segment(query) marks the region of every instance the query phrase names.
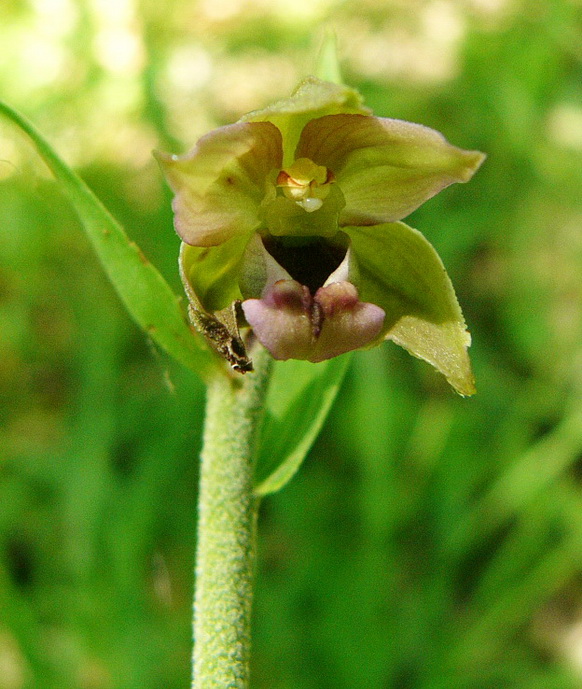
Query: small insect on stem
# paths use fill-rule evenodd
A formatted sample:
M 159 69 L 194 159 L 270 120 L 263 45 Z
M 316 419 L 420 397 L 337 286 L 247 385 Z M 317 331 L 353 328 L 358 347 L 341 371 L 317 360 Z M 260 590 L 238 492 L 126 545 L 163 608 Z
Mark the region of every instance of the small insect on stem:
M 202 334 L 212 346 L 218 354 L 228 362 L 233 370 L 242 374 L 253 371 L 253 364 L 247 353 L 245 345 L 241 337 L 236 324 L 236 313 L 237 303 L 231 308 L 217 313 L 225 319 L 221 321 L 217 316 L 195 309 L 190 304 L 189 311 L 189 317 L 196 330 Z

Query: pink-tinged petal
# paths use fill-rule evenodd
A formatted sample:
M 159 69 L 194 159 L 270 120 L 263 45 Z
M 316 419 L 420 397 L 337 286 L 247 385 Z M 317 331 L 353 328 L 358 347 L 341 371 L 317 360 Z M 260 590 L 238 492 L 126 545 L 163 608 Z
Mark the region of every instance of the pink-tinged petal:
M 299 359 L 307 360 L 312 349 L 311 298 L 308 288 L 293 280 L 281 280 L 273 285 L 262 299 L 248 299 L 241 304 L 245 317 L 259 340 L 276 360 Z
M 280 131 L 272 123 L 239 123 L 219 128 L 202 137 L 192 151 L 182 156 L 157 153 L 156 155 L 168 182 L 175 194 L 173 204 L 175 229 L 185 243 L 197 246 L 216 246 L 236 236 L 247 235 L 260 225 L 259 212 L 260 206 L 273 186 L 269 180 L 270 174 L 279 170 L 282 164 L 282 144 Z
M 267 289 L 262 299 L 250 299 L 243 302 L 242 308 L 246 318 L 259 340 L 277 360 L 300 359 L 319 362 L 365 346 L 377 338 L 382 328 L 385 315 L 383 310 L 375 305 L 359 302 L 356 288 L 349 282 L 333 283 L 319 289 L 313 298 L 308 288 L 293 280 L 280 280 Z
M 314 344 L 309 360 L 315 363 L 364 347 L 373 341 L 379 334 L 382 328 L 386 313 L 379 307 L 373 304 L 360 302 L 356 288 L 350 282 L 336 282 L 319 289 L 313 299 L 323 313 L 323 322 L 320 333 Z
M 427 200 L 453 182 L 467 182 L 486 157 L 478 151 L 465 151 L 449 144 L 439 132 L 424 126 L 399 120 L 364 116 L 356 114 L 336 114 L 310 121 L 303 129 L 296 152 L 296 158 L 308 158 L 318 165 L 326 166 L 332 171 L 344 196 L 346 205 L 340 216 L 340 225 L 367 225 L 395 221 L 405 217 Z

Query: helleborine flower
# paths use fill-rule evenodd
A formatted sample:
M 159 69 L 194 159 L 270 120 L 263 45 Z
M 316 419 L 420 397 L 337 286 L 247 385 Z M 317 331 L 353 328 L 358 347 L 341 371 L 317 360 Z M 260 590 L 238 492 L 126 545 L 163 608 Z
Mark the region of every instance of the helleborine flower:
M 192 151 L 182 156 L 156 154 L 174 194 L 175 229 L 183 240 L 180 263 L 193 322 L 236 369 L 243 371 L 252 368 L 239 330 L 249 326 L 275 359 L 304 359 L 315 362 L 390 339 L 436 367 L 462 395 L 475 392 L 467 351 L 470 340 L 452 285 L 435 250 L 420 233 L 399 221 L 452 182 L 468 182 L 485 157 L 481 152 L 461 150 L 449 144 L 439 132 L 417 124 L 371 116 L 355 90 L 309 77 L 302 82 L 291 97 L 243 117 L 238 123 L 216 129 L 200 139 Z

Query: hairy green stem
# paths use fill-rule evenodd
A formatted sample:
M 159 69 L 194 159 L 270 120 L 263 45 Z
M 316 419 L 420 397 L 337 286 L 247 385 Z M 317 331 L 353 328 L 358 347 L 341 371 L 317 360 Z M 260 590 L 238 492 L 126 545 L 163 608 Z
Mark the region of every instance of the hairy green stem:
M 270 356 L 260 347 L 254 353 L 255 371 L 234 382 L 225 376 L 218 377 L 208 385 L 206 416 L 200 482 L 194 623 L 193 689 L 248 689 L 251 636 L 250 625 L 256 545 L 256 527 L 258 499 L 253 492 L 255 449 L 270 371 Z

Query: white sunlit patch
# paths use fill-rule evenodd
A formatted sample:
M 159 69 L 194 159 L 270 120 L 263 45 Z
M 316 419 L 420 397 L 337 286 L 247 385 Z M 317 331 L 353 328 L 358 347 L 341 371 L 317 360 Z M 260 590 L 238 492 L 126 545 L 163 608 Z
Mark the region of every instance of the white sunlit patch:
M 76 26 L 78 19 L 78 8 L 69 0 L 33 0 L 33 4 L 38 25 L 37 29 L 41 34 L 48 35 L 53 37 L 64 36 L 71 32 Z M 58 21 L 55 21 L 55 17 L 58 17 Z
M 26 75 L 28 88 L 33 89 L 42 87 L 53 83 L 59 79 L 65 69 L 66 61 L 66 54 L 62 46 L 47 38 L 42 38 L 37 35 L 30 35 L 23 44 L 21 50 L 21 66 Z
M 223 110 L 225 118 L 241 115 L 255 108 L 257 103 L 265 102 L 274 98 L 279 97 L 293 86 L 297 80 L 297 71 L 290 57 L 282 56 L 277 56 L 264 51 L 257 51 L 252 53 L 239 55 L 235 58 L 225 58 L 217 68 L 215 78 L 208 84 L 215 102 Z
M 108 27 L 103 29 L 97 34 L 95 42 L 95 56 L 100 64 L 111 72 L 122 74 L 131 74 L 139 71 L 143 63 L 143 52 L 140 39 L 137 34 L 125 27 Z
M 20 648 L 15 638 L 7 632 L 2 631 L 0 635 L 0 675 L 2 678 L 2 687 L 19 689 L 18 688 L 23 686 L 29 678 L 29 669 L 26 663 Z
M 582 622 L 578 621 L 565 630 L 560 640 L 560 644 L 562 651 L 568 660 L 576 670 L 577 672 L 582 674 Z
M 204 132 L 216 126 L 216 122 L 208 111 L 208 97 L 205 90 L 214 78 L 214 64 L 212 54 L 200 46 L 191 44 L 173 48 L 156 81 L 155 86 L 157 97 L 166 104 L 169 128 L 177 138 L 187 140 L 201 136 Z
M 77 71 L 78 63 L 73 64 L 70 51 L 65 40 L 76 28 L 78 17 L 78 10 L 67 0 L 31 0 L 33 4 L 33 11 L 8 24 L 3 36 L 3 71 L 7 78 L 4 83 L 5 91 L 4 97 L 16 104 L 27 103 L 42 96 L 43 90 L 49 88 L 53 93 Z
M 427 5 L 422 15 L 422 20 L 423 32 L 427 38 L 443 45 L 448 45 L 457 43 L 463 37 L 464 29 L 463 21 L 455 5 L 445 0 L 437 0 Z
M 94 2 L 93 9 L 98 28 L 96 34 L 94 46 L 96 59 L 101 65 L 114 74 L 131 75 L 139 71 L 143 65 L 144 59 L 144 51 L 135 16 L 135 8 L 132 0 L 101 0 Z
M 226 20 L 234 17 L 241 13 L 246 3 L 245 0 L 202 0 L 199 4 L 199 11 L 208 19 L 216 21 Z
M 550 137 L 559 145 L 564 147 L 578 150 L 582 150 L 582 107 L 573 104 L 565 103 L 561 103 L 554 108 L 549 115 L 548 126 L 548 132 Z
M 281 21 L 287 24 L 294 24 L 303 25 L 307 21 L 316 21 L 322 19 L 332 3 L 330 0 L 293 0 L 291 12 L 289 0 L 257 0 L 257 4 L 264 6 L 266 10 L 271 10 L 277 17 Z
M 230 20 L 244 13 L 246 15 L 260 12 L 261 16 L 274 15 L 279 20 L 287 24 L 302 24 L 306 21 L 313 21 L 321 18 L 332 4 L 332 0 L 294 0 L 291 9 L 288 0 L 202 0 L 199 4 L 199 11 L 208 19 L 212 21 L 225 21 Z
M 481 15 L 485 18 L 500 19 L 509 12 L 512 6 L 516 5 L 515 0 L 469 0 L 469 5 Z
M 165 72 L 166 79 L 171 88 L 185 94 L 190 94 L 207 84 L 212 75 L 213 67 L 212 59 L 209 53 L 200 46 L 188 45 L 174 49 L 166 65 Z
M 422 36 L 421 41 L 425 47 L 424 51 L 419 51 L 418 60 L 416 67 L 417 73 L 429 80 L 444 81 L 453 77 L 458 65 L 458 50 L 465 32 L 465 23 L 456 6 L 447 0 L 436 0 L 435 2 L 429 3 L 422 14 L 421 30 Z
M 370 78 L 406 78 L 420 83 L 446 81 L 455 75 L 458 65 L 458 48 L 465 32 L 465 21 L 455 5 L 445 0 L 435 0 L 415 10 L 409 22 L 388 22 L 379 28 L 370 21 L 361 17 L 354 18 L 346 24 L 341 39 L 347 56 L 360 72 Z
M 98 19 L 103 25 L 120 24 L 127 24 L 132 21 L 135 15 L 135 5 L 134 0 L 92 0 L 93 11 Z

